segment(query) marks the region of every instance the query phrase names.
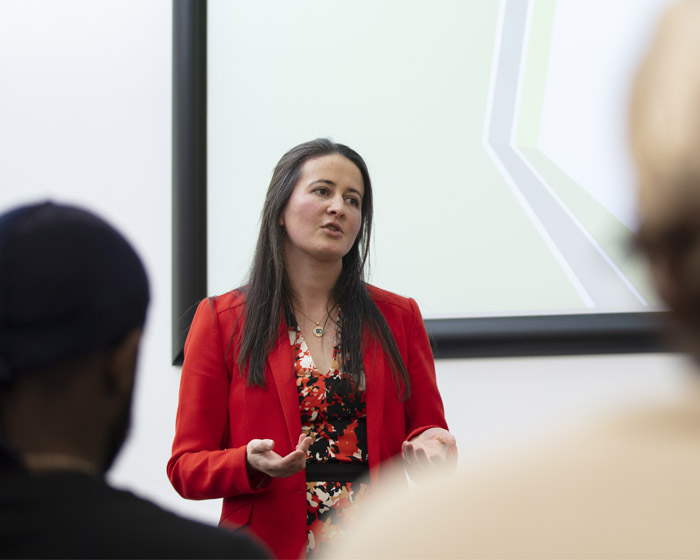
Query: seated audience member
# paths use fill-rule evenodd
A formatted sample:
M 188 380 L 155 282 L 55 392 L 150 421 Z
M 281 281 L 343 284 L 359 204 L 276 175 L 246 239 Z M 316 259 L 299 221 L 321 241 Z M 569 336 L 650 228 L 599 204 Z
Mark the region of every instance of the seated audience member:
M 118 452 L 127 433 L 138 350 L 149 298 L 147 276 L 138 255 L 118 232 L 95 215 L 81 209 L 46 202 L 17 208 L 0 216 L 0 557 L 66 558 L 265 558 L 265 552 L 246 536 L 185 520 L 125 491 L 113 490 L 103 478 Z
M 340 558 L 700 558 L 700 374 L 690 376 L 685 395 L 619 413 L 558 441 L 538 445 L 538 449 L 486 464 L 466 464 L 456 478 L 406 494 L 386 492 L 361 515 L 344 543 L 333 552 Z M 700 0 L 687 0 L 673 6 L 664 17 L 638 75 L 632 93 L 630 120 L 631 144 L 637 168 L 639 188 L 640 245 L 651 265 L 654 280 L 690 353 L 700 360 Z

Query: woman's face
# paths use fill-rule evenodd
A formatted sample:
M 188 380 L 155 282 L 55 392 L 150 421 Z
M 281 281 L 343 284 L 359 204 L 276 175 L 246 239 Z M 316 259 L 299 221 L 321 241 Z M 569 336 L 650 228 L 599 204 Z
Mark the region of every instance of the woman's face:
M 332 154 L 307 160 L 302 166 L 300 177 L 282 214 L 281 223 L 285 228 L 285 258 L 290 259 L 296 258 L 323 261 L 341 260 L 353 246 L 361 226 L 362 214 L 361 210 L 364 193 L 364 184 L 360 170 L 355 164 L 340 154 Z

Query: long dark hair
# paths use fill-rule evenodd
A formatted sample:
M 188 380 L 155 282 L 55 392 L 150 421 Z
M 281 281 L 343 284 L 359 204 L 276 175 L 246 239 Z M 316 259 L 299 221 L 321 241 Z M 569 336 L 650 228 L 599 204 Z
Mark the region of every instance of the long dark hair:
M 247 368 L 247 385 L 263 387 L 265 382 L 265 362 L 279 337 L 281 313 L 288 325 L 295 325 L 293 298 L 284 264 L 284 230 L 279 221 L 299 179 L 302 166 L 309 159 L 335 154 L 345 157 L 357 166 L 363 178 L 365 192 L 362 201 L 362 214 L 360 230 L 350 251 L 343 257 L 341 273 L 332 292 L 332 298 L 341 308 L 342 366 L 344 374 L 353 386 L 360 386 L 362 379 L 363 334 L 367 328 L 371 336 L 378 340 L 389 358 L 399 394 L 406 399 L 410 394 L 410 380 L 394 338 L 384 317 L 369 295 L 364 279 L 364 270 L 369 254 L 373 212 L 371 181 L 367 167 L 361 156 L 349 147 L 322 138 L 300 144 L 287 152 L 276 165 L 267 193 L 262 213 L 260 232 L 246 287 L 242 288 L 246 295 L 245 308 L 245 324 L 238 351 L 238 365 L 241 372 Z

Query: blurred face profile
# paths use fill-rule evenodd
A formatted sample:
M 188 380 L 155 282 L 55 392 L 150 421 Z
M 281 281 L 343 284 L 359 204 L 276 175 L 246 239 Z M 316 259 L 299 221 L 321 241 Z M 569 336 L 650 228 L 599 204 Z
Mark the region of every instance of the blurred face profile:
M 106 435 L 107 446 L 105 456 L 103 462 L 105 473 L 112 466 L 128 436 L 131 424 L 132 403 L 132 399 L 128 398 L 124 404 L 119 413 L 115 418 L 113 423 L 109 431 Z
M 135 333 L 123 343 L 123 358 L 109 366 L 116 375 L 104 376 L 102 378 L 112 380 L 103 384 L 104 396 L 109 399 L 117 399 L 115 403 L 116 410 L 106 427 L 104 456 L 102 460 L 103 468 L 105 472 L 111 467 L 123 445 L 129 433 L 131 422 L 134 382 L 136 373 L 140 340 L 140 329 L 137 334 Z
M 700 155 L 700 31 L 700 3 L 696 0 L 682 0 L 673 4 L 664 15 L 636 76 L 630 101 L 630 142 L 638 179 L 638 211 L 641 224 L 638 238 L 650 264 L 654 283 L 661 297 L 671 310 L 680 336 L 686 348 L 700 358 Z

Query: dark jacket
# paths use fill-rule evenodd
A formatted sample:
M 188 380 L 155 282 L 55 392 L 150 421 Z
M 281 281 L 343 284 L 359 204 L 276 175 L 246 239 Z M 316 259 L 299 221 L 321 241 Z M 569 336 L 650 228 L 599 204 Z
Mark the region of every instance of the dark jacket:
M 5 467 L 0 474 L 0 557 L 7 558 L 268 558 L 263 549 L 247 536 L 183 519 L 127 492 L 111 488 L 103 478 L 78 472 L 60 471 L 38 474 L 29 473 L 20 468 L 11 468 L 6 460 Z

